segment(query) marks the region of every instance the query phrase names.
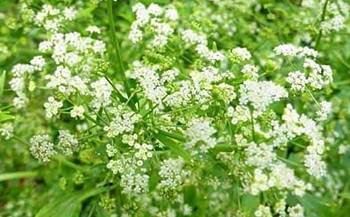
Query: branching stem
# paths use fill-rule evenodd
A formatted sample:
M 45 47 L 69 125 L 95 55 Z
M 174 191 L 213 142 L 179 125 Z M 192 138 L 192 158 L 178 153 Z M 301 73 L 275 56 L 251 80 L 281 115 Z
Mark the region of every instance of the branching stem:
M 318 35 L 317 34 L 315 48 L 318 48 L 323 33 L 322 32 L 321 25 L 325 18 L 326 13 L 327 9 L 327 7 L 329 0 L 326 0 L 323 6 L 323 11 L 322 11 L 320 23 Z

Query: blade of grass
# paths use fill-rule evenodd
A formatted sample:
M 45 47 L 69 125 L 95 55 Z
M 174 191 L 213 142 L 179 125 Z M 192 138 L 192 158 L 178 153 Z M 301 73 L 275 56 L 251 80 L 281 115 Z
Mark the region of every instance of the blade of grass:
M 118 79 L 122 81 L 124 85 L 127 96 L 130 97 L 132 93 L 131 92 L 131 88 L 130 84 L 127 79 L 125 73 L 125 67 L 124 67 L 121 55 L 120 49 L 120 45 L 115 33 L 116 33 L 115 23 L 113 11 L 113 0 L 108 0 L 107 2 L 107 6 L 109 23 L 110 37 L 114 50 L 109 52 L 112 60 L 112 65 L 117 73 L 116 75 Z M 137 100 L 136 95 L 135 95 L 130 99 L 132 109 L 135 110 L 135 104 Z M 119 94 L 118 91 L 117 94 Z
M 5 83 L 6 77 L 6 71 L 3 71 L 3 72 L 0 77 L 0 97 L 4 96 L 3 95 Z
M 38 172 L 34 171 L 22 171 L 18 172 L 15 172 L 0 174 L 0 182 L 3 181 L 11 180 L 15 179 L 28 178 L 36 177 L 38 174 Z

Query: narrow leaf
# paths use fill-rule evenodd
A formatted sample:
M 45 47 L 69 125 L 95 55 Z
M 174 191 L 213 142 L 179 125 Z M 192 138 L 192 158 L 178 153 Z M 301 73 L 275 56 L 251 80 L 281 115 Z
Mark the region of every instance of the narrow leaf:
M 6 71 L 2 71 L 4 72 L 0 75 L 0 97 L 4 96 L 3 95 L 5 83 L 6 77 Z

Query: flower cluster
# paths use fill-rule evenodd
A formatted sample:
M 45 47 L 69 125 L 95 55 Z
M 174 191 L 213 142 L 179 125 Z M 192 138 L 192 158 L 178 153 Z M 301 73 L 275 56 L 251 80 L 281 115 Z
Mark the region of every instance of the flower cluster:
M 168 159 L 162 162 L 160 168 L 159 175 L 161 178 L 161 180 L 157 187 L 161 189 L 162 190 L 176 190 L 180 184 L 181 185 L 183 183 L 185 178 L 189 175 L 188 171 L 184 170 L 184 163 L 185 163 L 183 159 L 179 158 L 180 159 Z
M 29 90 L 29 91 L 33 89 L 28 85 L 26 86 L 26 82 L 28 77 L 29 77 L 36 72 L 39 72 L 43 70 L 45 65 L 45 59 L 41 56 L 35 56 L 30 62 L 30 64 L 18 64 L 13 67 L 11 72 L 15 75 L 14 76 L 10 81 L 9 83 L 12 90 L 16 93 L 17 97 L 16 96 L 13 100 L 14 106 L 17 108 L 23 108 L 26 104 L 28 100 L 27 96 L 26 95 L 26 88 Z
M 337 2 L 331 2 L 329 3 L 327 12 L 325 19 L 321 22 L 320 27 L 322 31 L 326 34 L 328 34 L 334 31 L 335 32 L 339 31 L 345 28 L 346 26 L 345 22 L 349 15 L 349 13 L 350 5 L 347 3 L 343 1 L 339 1 Z
M 56 153 L 56 151 L 54 149 L 54 145 L 51 141 L 49 135 L 43 134 L 45 135 L 37 135 L 33 136 L 30 140 L 30 150 L 33 156 L 37 159 L 43 162 L 48 162 Z
M 59 150 L 64 154 L 67 155 L 72 155 L 74 151 L 77 151 L 79 143 L 77 139 L 76 139 L 74 135 L 70 134 L 70 132 L 66 130 L 60 130 L 58 139 L 59 141 L 57 145 Z
M 213 128 L 208 120 L 200 119 L 194 119 L 190 121 L 188 129 L 186 130 L 186 134 L 189 140 L 190 141 L 185 144 L 185 148 L 192 149 L 192 153 L 204 153 L 208 151 L 209 149 L 214 147 L 217 143 L 216 139 L 213 136 L 216 132 L 215 128 Z M 198 145 L 197 149 L 195 147 Z
M 114 110 L 113 113 L 114 117 L 113 118 L 109 124 L 109 125 L 104 127 L 104 129 L 107 133 L 108 138 L 109 137 L 115 137 L 123 133 L 132 133 L 134 129 L 134 125 L 138 122 L 140 116 L 132 112 L 127 111 L 123 111 L 123 109 L 119 107 L 119 108 Z
M 168 38 L 174 31 L 172 24 L 178 19 L 178 15 L 176 9 L 171 6 L 164 8 L 154 3 L 150 4 L 147 8 L 141 3 L 136 3 L 132 9 L 136 16 L 136 20 L 132 23 L 131 28 L 129 35 L 129 39 L 134 43 L 139 43 L 145 36 L 145 29 L 150 30 L 153 34 L 153 39 L 151 42 L 151 46 L 156 47 L 161 47 L 165 46 L 168 42 Z
M 143 168 L 139 167 L 133 163 L 133 159 L 129 158 L 122 158 L 118 160 L 110 160 L 108 164 L 107 163 L 107 168 L 111 170 L 114 174 L 121 174 L 121 179 L 120 184 L 123 189 L 124 194 L 125 193 L 134 194 L 138 194 L 148 192 L 148 187 L 149 177 L 145 172 L 147 171 Z
M 297 91 L 304 91 L 308 87 L 315 89 L 321 89 L 329 85 L 333 81 L 332 70 L 329 65 L 318 64 L 315 60 L 319 55 L 317 51 L 307 47 L 297 47 L 291 44 L 284 44 L 276 47 L 274 50 L 276 54 L 286 57 L 295 58 L 302 58 L 303 61 L 302 66 L 302 71 L 298 70 L 289 73 L 286 81 L 291 85 L 291 89 Z
M 37 13 L 34 17 L 34 20 L 35 24 L 43 28 L 48 31 L 57 32 L 62 26 L 66 21 L 73 21 L 76 16 L 77 12 L 74 8 L 70 7 L 68 7 L 63 10 L 56 8 L 51 5 L 47 4 L 46 4 L 42 6 L 42 10 Z
M 14 128 L 12 124 L 10 123 L 4 123 L 6 124 L 2 124 L 0 129 L 0 133 L 1 137 L 2 137 L 6 140 L 10 139 L 13 135 Z
M 221 61 L 226 57 L 219 51 L 213 51 L 209 49 L 207 44 L 208 44 L 206 37 L 202 35 L 197 33 L 190 29 L 189 29 L 182 31 L 182 39 L 187 45 L 188 46 L 195 46 L 195 50 L 198 54 L 201 57 L 211 62 Z

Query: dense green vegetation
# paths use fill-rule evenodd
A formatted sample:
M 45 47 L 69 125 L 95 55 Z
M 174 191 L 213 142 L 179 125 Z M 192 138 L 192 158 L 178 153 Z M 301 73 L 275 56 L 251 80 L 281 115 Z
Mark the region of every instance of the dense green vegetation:
M 349 151 L 350 131 L 350 2 L 345 0 L 129 0 L 0 0 L 0 217 L 105 217 L 151 216 L 162 217 L 188 216 L 257 217 L 343 217 L 350 216 L 350 155 Z

